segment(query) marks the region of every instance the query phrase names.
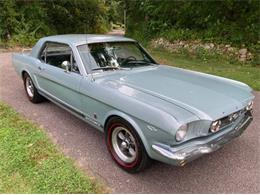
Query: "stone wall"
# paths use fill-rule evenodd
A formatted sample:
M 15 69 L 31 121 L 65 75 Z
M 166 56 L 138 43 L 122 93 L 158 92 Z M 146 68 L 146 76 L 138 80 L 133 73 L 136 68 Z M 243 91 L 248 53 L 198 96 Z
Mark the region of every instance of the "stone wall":
M 169 41 L 163 38 L 156 38 L 158 39 L 153 39 L 150 43 L 150 45 L 154 48 L 159 48 L 157 47 L 163 48 L 171 52 L 175 53 L 179 53 L 183 51 L 184 50 L 191 54 L 196 54 L 197 51 L 202 49 L 203 50 L 210 53 L 210 52 L 221 55 L 227 56 L 231 58 L 235 58 L 241 62 L 248 62 L 252 60 L 253 58 L 253 54 L 245 47 L 240 48 L 234 47 L 228 44 L 222 44 L 208 43 L 204 43 L 200 41 L 181 41 L 177 40 L 173 42 L 169 42 Z

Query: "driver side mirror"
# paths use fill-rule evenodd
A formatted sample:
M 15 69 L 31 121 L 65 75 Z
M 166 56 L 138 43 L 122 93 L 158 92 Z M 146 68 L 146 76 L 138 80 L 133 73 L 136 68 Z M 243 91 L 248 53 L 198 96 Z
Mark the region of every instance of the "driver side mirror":
M 65 72 L 69 72 L 71 65 L 69 61 L 63 61 L 61 65 L 61 68 L 65 69 Z

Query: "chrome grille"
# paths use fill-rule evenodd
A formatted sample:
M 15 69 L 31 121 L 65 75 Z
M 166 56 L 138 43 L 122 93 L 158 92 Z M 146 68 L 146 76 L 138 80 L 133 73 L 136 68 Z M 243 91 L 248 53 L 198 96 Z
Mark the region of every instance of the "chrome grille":
M 220 129 L 221 129 L 232 123 L 232 121 L 230 121 L 230 117 L 228 116 L 221 119 L 221 124 Z
M 241 115 L 245 113 L 246 111 L 245 107 L 244 109 L 242 109 L 227 116 L 223 117 L 224 118 L 218 119 L 222 122 L 221 123 L 219 130 L 220 130 L 227 127 L 231 125 L 239 119 Z

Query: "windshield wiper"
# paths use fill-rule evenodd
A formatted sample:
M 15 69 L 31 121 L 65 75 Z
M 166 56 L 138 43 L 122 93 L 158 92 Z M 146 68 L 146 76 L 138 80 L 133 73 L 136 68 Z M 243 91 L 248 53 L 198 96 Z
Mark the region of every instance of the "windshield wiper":
M 152 63 L 144 60 L 130 60 L 132 61 L 128 61 L 128 63 L 132 63 L 143 64 L 150 64 Z
M 143 65 L 147 66 L 156 65 L 154 63 L 146 61 L 147 60 L 132 60 L 128 61 L 125 65 L 121 65 L 121 66 L 125 66 L 132 69 L 133 68 L 141 66 L 145 66 Z M 134 65 L 135 66 L 132 65 L 133 63 Z
M 121 69 L 119 67 L 107 66 L 105 67 L 100 67 L 92 69 L 92 71 L 99 70 L 110 70 L 117 69 L 115 70 Z

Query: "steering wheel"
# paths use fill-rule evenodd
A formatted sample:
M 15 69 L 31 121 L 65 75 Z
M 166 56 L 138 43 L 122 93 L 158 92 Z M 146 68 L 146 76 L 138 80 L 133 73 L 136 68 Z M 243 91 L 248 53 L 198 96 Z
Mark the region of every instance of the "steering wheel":
M 121 66 L 123 66 L 128 62 L 132 60 L 136 60 L 136 57 L 132 56 L 130 56 L 126 58 L 121 62 Z

